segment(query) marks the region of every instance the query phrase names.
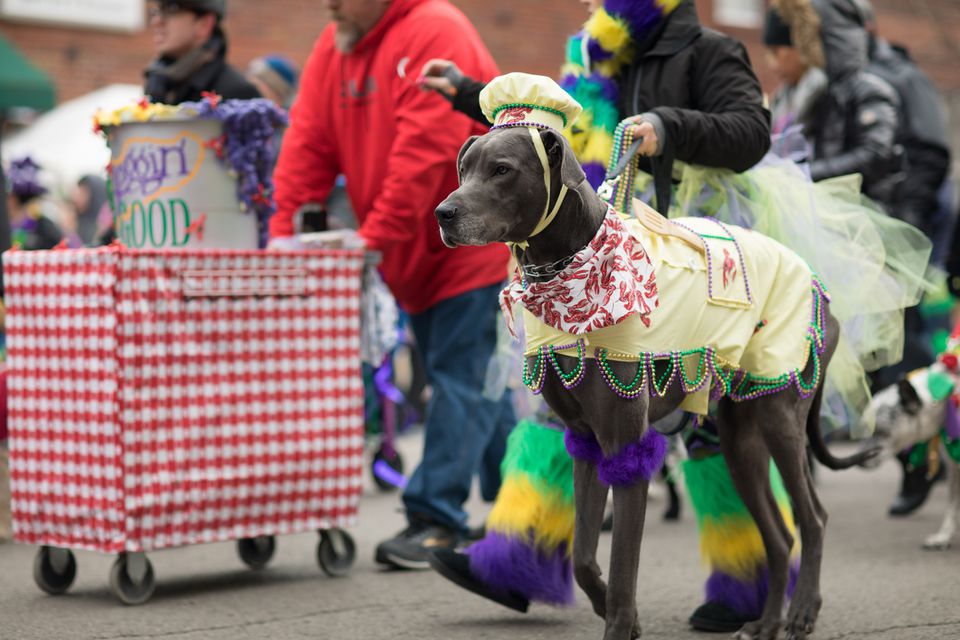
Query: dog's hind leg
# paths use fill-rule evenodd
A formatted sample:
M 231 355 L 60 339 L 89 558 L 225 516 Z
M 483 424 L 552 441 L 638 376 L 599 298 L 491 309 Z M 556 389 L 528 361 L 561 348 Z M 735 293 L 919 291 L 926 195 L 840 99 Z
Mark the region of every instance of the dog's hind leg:
M 753 403 L 737 404 L 724 399 L 720 404 L 717 424 L 721 448 L 733 482 L 741 499 L 753 518 L 761 537 L 767 557 L 768 583 L 767 596 L 760 619 L 755 622 L 747 623 L 735 637 L 744 640 L 773 640 L 777 637 L 782 620 L 782 613 L 788 578 L 790 553 L 793 541 L 775 505 L 770 486 L 770 466 L 768 450 L 760 430 L 759 417 L 745 405 Z M 757 567 L 756 580 L 762 579 L 762 567 Z
M 596 614 L 602 618 L 606 617 L 606 585 L 601 577 L 601 571 L 596 559 L 596 554 L 606 501 L 608 488 L 600 482 L 595 464 L 575 458 L 574 462 L 575 526 L 573 548 L 573 570 L 576 581 L 587 595 Z
M 804 424 L 810 405 L 809 400 L 805 401 L 796 396 L 796 392 L 791 389 L 765 402 L 758 402 L 758 407 L 765 419 L 762 427 L 767 445 L 780 472 L 786 489 L 790 496 L 802 543 L 800 570 L 796 586 L 787 616 L 786 633 L 788 640 L 802 640 L 813 632 L 822 602 L 819 587 L 826 514 L 812 492 L 812 481 L 805 453 L 805 437 L 800 427 L 784 429 L 784 425 Z M 793 395 L 797 402 L 792 406 L 784 406 L 788 394 Z

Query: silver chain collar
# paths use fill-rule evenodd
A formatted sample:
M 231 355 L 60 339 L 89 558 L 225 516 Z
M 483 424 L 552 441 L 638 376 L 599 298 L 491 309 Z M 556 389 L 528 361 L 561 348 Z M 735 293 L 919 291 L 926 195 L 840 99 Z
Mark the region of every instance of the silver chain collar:
M 524 276 L 537 278 L 550 276 L 554 276 L 564 271 L 571 263 L 577 254 L 575 254 L 545 265 L 520 265 Z

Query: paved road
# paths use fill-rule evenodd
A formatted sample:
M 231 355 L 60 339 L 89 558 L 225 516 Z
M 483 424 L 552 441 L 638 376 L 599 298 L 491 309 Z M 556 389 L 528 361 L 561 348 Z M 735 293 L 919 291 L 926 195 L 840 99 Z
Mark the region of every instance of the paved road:
M 315 535 L 280 537 L 277 555 L 268 569 L 257 573 L 242 569 L 232 544 L 214 544 L 151 554 L 159 585 L 151 602 L 135 609 L 117 604 L 106 585 L 111 558 L 91 553 L 78 553 L 79 575 L 68 596 L 47 597 L 32 584 L 31 571 L 34 548 L 0 544 L 0 640 L 112 640 L 142 638 L 170 640 L 323 639 L 417 640 L 536 639 L 551 640 L 600 639 L 603 625 L 592 614 L 581 595 L 576 606 L 566 611 L 537 606 L 528 615 L 516 614 L 449 586 L 433 573 L 383 572 L 371 561 L 375 542 L 403 526 L 397 497 L 367 489 L 358 526 L 354 531 L 361 554 L 350 577 L 331 580 L 320 573 L 314 561 Z M 873 472 L 820 473 L 820 495 L 830 513 L 823 576 L 824 605 L 816 640 L 960 640 L 960 548 L 937 553 L 921 551 L 922 538 L 936 530 L 946 504 L 946 488 L 941 484 L 921 512 L 906 520 L 890 520 L 883 514 L 898 482 L 896 468 L 890 463 Z M 704 573 L 698 561 L 694 521 L 688 511 L 680 524 L 665 524 L 655 517 L 648 523 L 642 557 L 638 601 L 646 640 L 676 640 L 710 637 L 688 631 L 685 620 L 700 598 Z M 414 456 L 420 443 L 416 435 L 405 437 L 402 448 Z M 602 564 L 607 565 L 609 536 L 601 542 Z M 475 504 L 472 512 L 481 518 L 485 505 Z M 658 514 L 664 505 L 656 501 L 650 513 Z

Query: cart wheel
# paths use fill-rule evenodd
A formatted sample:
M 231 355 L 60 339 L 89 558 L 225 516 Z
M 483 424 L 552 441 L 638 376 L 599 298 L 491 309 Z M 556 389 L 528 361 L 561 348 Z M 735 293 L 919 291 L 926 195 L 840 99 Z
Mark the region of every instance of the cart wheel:
M 52 595 L 59 595 L 65 593 L 73 583 L 77 572 L 77 564 L 73 554 L 70 550 L 46 546 L 42 546 L 38 551 L 35 558 L 33 575 L 36 583 L 41 590 Z
M 397 489 L 402 481 L 404 468 L 403 460 L 399 453 L 394 449 L 388 454 L 384 446 L 382 444 L 374 454 L 371 464 L 371 471 L 374 482 L 382 491 L 391 491 Z
M 339 529 L 320 530 L 320 540 L 317 550 L 317 560 L 322 570 L 331 577 L 340 577 L 348 574 L 356 558 L 356 549 L 354 539 L 347 533 Z
M 250 568 L 254 570 L 259 570 L 265 568 L 272 558 L 276 549 L 276 544 L 274 536 L 259 536 L 254 538 L 245 538 L 237 540 L 237 552 L 243 562 Z
M 118 556 L 110 571 L 110 588 L 114 595 L 125 605 L 140 605 L 149 600 L 155 590 L 155 579 L 152 565 L 143 553 L 123 554 Z

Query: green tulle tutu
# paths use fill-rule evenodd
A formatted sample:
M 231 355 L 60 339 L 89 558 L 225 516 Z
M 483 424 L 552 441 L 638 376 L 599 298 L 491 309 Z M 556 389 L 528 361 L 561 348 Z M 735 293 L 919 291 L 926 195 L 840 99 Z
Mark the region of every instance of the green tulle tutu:
M 904 344 L 903 309 L 917 304 L 927 288 L 933 286 L 927 276 L 931 243 L 919 230 L 886 214 L 881 208 L 861 195 L 859 175 L 812 183 L 802 166 L 770 154 L 759 165 L 743 174 L 677 163 L 673 172 L 676 183 L 669 217 L 706 216 L 759 231 L 798 253 L 826 285 L 831 295 L 831 310 L 841 324 L 841 342 L 828 370 L 823 409 L 827 429 L 847 428 L 855 438 L 868 435 L 873 429 L 872 416 L 865 414 L 870 398 L 866 372 L 900 361 Z M 650 175 L 638 171 L 634 184 L 634 195 L 649 203 L 654 187 Z

